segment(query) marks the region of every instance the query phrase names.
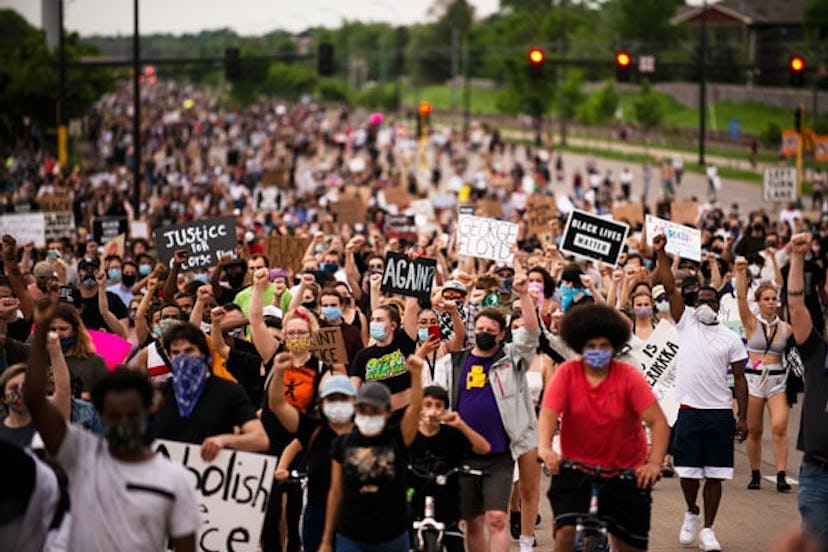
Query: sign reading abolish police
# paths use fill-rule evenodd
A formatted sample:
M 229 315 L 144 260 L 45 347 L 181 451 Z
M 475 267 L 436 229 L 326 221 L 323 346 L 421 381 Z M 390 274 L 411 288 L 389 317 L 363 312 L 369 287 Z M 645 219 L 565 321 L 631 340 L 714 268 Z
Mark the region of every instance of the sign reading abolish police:
M 256 551 L 259 547 L 259 539 L 276 463 L 276 457 L 224 449 L 220 451 L 215 459 L 210 464 L 203 461 L 200 454 L 200 445 L 196 445 L 166 440 L 156 440 L 152 448 L 158 453 L 183 466 L 191 476 L 200 505 L 199 509 L 202 519 L 202 524 L 197 537 L 197 550 L 221 550 Z
M 511 263 L 513 259 L 512 248 L 517 241 L 518 231 L 518 225 L 495 219 L 462 214 L 458 217 L 457 230 L 458 254 L 489 259 L 501 262 Z
M 674 324 L 662 319 L 656 327 L 647 342 L 633 348 L 629 352 L 632 362 L 640 367 L 645 378 L 651 386 L 670 425 L 674 424 L 678 414 L 679 404 L 675 395 L 677 356 L 679 348 L 678 334 Z
M 794 201 L 797 199 L 797 171 L 796 167 L 770 167 L 765 169 L 763 184 L 763 195 L 764 201 L 772 202 L 783 201 L 781 202 Z
M 381 283 L 381 291 L 396 294 L 424 299 L 429 299 L 432 288 L 436 266 L 436 260 L 429 258 L 419 258 L 412 260 L 403 254 L 390 252 L 386 255 L 385 268 Z
M 183 249 L 188 252 L 188 260 L 182 267 L 183 271 L 214 266 L 221 257 L 225 255 L 235 256 L 235 247 L 237 243 L 234 217 L 219 217 L 185 224 L 170 226 L 154 230 L 153 237 L 161 259 L 166 265 L 170 266 L 176 250 Z
M 618 260 L 629 230 L 628 225 L 577 210 L 573 210 L 569 215 L 562 239 L 560 249 L 567 253 L 603 262 L 613 266 L 617 265 Z

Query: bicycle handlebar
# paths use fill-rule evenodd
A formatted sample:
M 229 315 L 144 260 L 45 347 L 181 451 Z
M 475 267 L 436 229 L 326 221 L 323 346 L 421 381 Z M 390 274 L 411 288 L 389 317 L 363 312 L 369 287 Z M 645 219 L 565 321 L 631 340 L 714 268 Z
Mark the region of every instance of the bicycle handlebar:
M 451 469 L 443 473 L 424 472 L 409 464 L 408 470 L 416 476 L 422 479 L 426 479 L 434 482 L 439 485 L 445 485 L 449 477 L 456 474 L 463 474 L 481 477 L 485 475 L 483 471 L 471 468 L 468 466 L 459 466 Z

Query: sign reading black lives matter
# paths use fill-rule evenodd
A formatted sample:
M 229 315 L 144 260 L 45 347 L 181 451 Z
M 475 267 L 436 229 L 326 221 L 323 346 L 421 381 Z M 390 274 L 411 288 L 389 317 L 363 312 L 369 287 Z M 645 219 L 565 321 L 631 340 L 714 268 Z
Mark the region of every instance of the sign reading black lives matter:
M 237 242 L 234 217 L 219 217 L 189 223 L 160 228 L 153 231 L 153 236 L 161 261 L 170 267 L 175 251 L 182 249 L 186 250 L 188 254 L 187 262 L 181 268 L 185 271 L 214 266 L 223 255 L 230 255 L 235 257 L 235 249 Z
M 100 245 L 104 245 L 121 234 L 126 234 L 128 230 L 128 219 L 124 216 L 107 216 L 93 219 L 93 240 Z
M 385 268 L 381 283 L 381 291 L 407 296 L 428 299 L 430 295 L 433 283 L 437 260 L 429 258 L 419 258 L 412 260 L 403 254 L 390 252 L 386 255 Z
M 573 210 L 570 214 L 564 231 L 560 248 L 563 252 L 603 262 L 613 266 L 617 265 L 618 259 L 626 239 L 629 229 L 628 225 L 577 210 Z

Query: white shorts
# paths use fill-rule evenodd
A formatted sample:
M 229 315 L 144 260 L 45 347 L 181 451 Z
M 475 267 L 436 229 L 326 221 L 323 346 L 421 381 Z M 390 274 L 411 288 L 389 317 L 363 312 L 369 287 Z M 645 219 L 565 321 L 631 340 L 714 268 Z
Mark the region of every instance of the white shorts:
M 774 395 L 786 391 L 787 372 L 780 374 L 776 373 L 783 370 L 782 366 L 777 364 L 760 364 L 759 368 L 764 373 L 758 374 L 746 373 L 749 395 L 760 398 L 766 399 Z M 771 376 L 771 372 L 775 373 Z

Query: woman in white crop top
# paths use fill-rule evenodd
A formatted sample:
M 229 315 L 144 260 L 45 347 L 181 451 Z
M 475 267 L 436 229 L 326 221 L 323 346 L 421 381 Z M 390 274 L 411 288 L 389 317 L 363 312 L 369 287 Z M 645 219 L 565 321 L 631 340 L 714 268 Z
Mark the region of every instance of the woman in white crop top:
M 736 293 L 740 318 L 745 330 L 749 359 L 745 370 L 749 391 L 747 418 L 748 429 L 747 452 L 752 471 L 748 489 L 760 489 L 761 440 L 763 432 L 763 412 L 766 404 L 770 415 L 774 456 L 777 474 L 777 491 L 788 492 L 791 488 L 786 480 L 785 473 L 788 455 L 788 445 L 787 428 L 790 409 L 784 392 L 787 375 L 781 364 L 781 356 L 792 333 L 791 326 L 778 318 L 778 295 L 776 285 L 770 282 L 763 282 L 754 290 L 754 297 L 758 306 L 758 315 L 754 315 L 749 308 L 748 297 L 747 261 L 741 257 L 735 261 Z

